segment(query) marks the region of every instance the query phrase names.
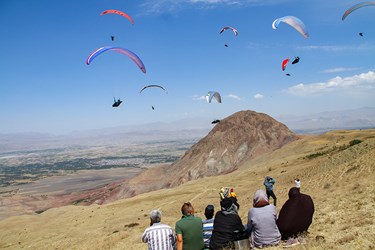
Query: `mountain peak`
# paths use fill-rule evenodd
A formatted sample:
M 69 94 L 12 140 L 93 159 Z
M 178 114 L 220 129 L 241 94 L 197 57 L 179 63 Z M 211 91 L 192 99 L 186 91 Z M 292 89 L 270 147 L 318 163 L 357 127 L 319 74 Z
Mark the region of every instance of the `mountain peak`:
M 237 112 L 217 123 L 213 129 L 203 138 L 195 144 L 176 162 L 171 165 L 156 167 L 147 170 L 122 185 L 115 198 L 120 198 L 127 197 L 167 187 L 174 187 L 189 181 L 211 176 L 215 176 L 225 174 L 234 171 L 245 161 L 275 150 L 290 142 L 298 139 L 298 136 L 281 123 L 266 114 L 258 113 L 254 111 L 247 110 Z
M 263 113 L 258 113 L 254 111 L 247 110 L 237 112 L 230 116 L 224 119 L 213 128 L 206 137 L 203 138 L 197 143 L 191 147 L 180 160 L 173 164 L 170 168 L 176 171 L 176 178 L 172 178 L 170 185 L 175 186 L 190 180 L 223 174 L 233 171 L 245 160 L 254 158 L 262 154 L 273 151 L 292 141 L 298 139 L 298 136 L 291 131 L 283 124 Z

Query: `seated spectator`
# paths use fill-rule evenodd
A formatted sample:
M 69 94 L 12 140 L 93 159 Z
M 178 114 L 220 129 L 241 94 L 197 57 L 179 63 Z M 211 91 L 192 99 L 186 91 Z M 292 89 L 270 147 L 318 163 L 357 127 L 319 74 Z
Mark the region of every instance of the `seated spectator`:
M 171 250 L 175 249 L 176 245 L 176 240 L 175 235 L 171 227 L 167 225 L 161 223 L 161 212 L 158 210 L 152 210 L 150 214 L 150 227 L 146 228 L 142 236 L 142 240 L 144 243 L 148 243 L 148 250 Z
M 289 198 L 282 207 L 280 211 L 279 216 L 277 220 L 277 225 L 280 231 L 283 241 L 291 237 L 295 237 L 306 232 L 311 224 L 314 212 L 314 204 L 312 198 L 308 195 L 300 193 L 300 188 L 294 187 L 290 189 L 288 194 Z
M 270 204 L 266 193 L 262 190 L 257 190 L 254 195 L 253 204 L 253 208 L 249 209 L 248 216 L 247 230 L 250 232 L 250 245 L 252 248 L 257 247 L 261 248 L 267 246 L 271 246 L 276 245 L 280 242 L 281 236 L 279 230 L 276 224 L 277 213 L 276 212 L 276 208 L 274 205 Z
M 237 240 L 236 237 L 238 233 L 235 231 L 240 232 L 244 231 L 244 227 L 242 223 L 241 219 L 237 213 L 236 205 L 234 204 L 233 199 L 227 198 L 223 198 L 220 203 L 221 207 L 221 211 L 217 212 L 214 219 L 214 225 L 212 235 L 210 241 L 210 248 L 214 250 L 223 248 L 228 249 L 233 249 L 234 247 L 233 241 Z
M 204 245 L 205 249 L 209 249 L 209 244 L 212 233 L 214 221 L 213 215 L 214 217 L 214 206 L 212 205 L 208 205 L 205 209 L 205 215 L 206 219 L 202 220 L 203 224 L 203 233 Z
M 203 232 L 203 226 L 202 219 L 198 217 L 194 216 L 194 209 L 191 203 L 188 202 L 183 204 L 181 211 L 183 215 L 181 219 L 176 222 L 175 229 L 177 237 L 177 250 L 200 250 L 204 249 Z

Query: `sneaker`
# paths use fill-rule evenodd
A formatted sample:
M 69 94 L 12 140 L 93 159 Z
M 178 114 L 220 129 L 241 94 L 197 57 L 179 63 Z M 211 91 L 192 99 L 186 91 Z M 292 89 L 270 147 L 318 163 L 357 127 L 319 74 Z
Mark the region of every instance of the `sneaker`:
M 294 245 L 298 245 L 301 243 L 297 240 L 299 239 L 293 238 L 289 238 L 286 242 L 284 246 L 283 246 L 284 248 L 291 247 L 296 246 Z

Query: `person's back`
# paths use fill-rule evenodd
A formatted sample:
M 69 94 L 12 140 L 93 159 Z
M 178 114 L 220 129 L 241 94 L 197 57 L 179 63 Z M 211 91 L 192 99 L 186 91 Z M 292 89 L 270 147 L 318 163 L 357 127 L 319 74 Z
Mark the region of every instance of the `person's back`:
M 214 213 L 214 206 L 212 205 L 208 205 L 205 209 L 205 215 L 206 219 L 202 220 L 203 226 L 203 233 L 204 245 L 205 249 L 209 249 L 210 237 L 211 239 L 213 229 L 214 219 L 213 217 Z
M 237 235 L 236 231 L 241 233 L 244 229 L 241 219 L 237 213 L 236 208 L 234 204 L 232 199 L 226 198 L 221 201 L 221 210 L 216 213 L 214 221 L 214 227 L 210 242 L 211 249 L 219 249 L 227 247 L 231 247 L 231 243 L 235 240 Z
M 260 247 L 278 244 L 281 238 L 280 233 L 276 224 L 276 219 L 277 215 L 275 206 L 269 203 L 266 194 L 263 190 L 258 190 L 254 196 L 254 207 L 249 210 L 248 215 L 248 229 L 251 233 L 250 240 L 251 244 L 256 247 Z
M 181 209 L 183 215 L 181 219 L 176 222 L 175 229 L 177 236 L 177 250 L 199 250 L 204 249 L 203 232 L 203 226 L 202 219 L 194 215 L 194 209 L 189 202 L 183 205 Z
M 150 214 L 150 227 L 146 228 L 142 236 L 142 240 L 144 243 L 148 243 L 148 250 L 171 250 L 175 249 L 175 245 L 176 241 L 175 235 L 172 229 L 169 225 L 163 224 L 161 222 L 161 214 L 159 210 L 152 210 Z
M 277 219 L 277 224 L 283 239 L 288 239 L 288 237 L 293 237 L 298 235 L 307 231 L 312 222 L 314 211 L 314 204 L 312 198 L 308 195 L 300 193 L 299 188 L 294 187 L 290 189 L 288 194 L 289 198 L 285 203 L 280 211 L 278 221 Z

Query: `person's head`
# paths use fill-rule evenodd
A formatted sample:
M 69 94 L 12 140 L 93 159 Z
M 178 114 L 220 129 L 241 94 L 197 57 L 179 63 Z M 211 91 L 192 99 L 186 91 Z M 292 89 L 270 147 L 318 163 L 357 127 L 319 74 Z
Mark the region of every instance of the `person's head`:
M 292 187 L 289 191 L 288 193 L 289 199 L 297 198 L 299 196 L 300 192 L 299 188 L 295 187 Z
M 152 210 L 150 213 L 150 219 L 152 223 L 159 223 L 161 220 L 161 212 L 158 210 Z
M 253 206 L 256 207 L 263 207 L 261 206 L 269 205 L 269 201 L 267 195 L 264 190 L 257 190 L 254 194 L 253 202 Z
M 186 202 L 182 205 L 181 210 L 182 214 L 186 216 L 194 214 L 194 209 L 191 203 L 190 202 Z
M 272 179 L 270 176 L 268 176 L 266 177 L 267 181 L 268 181 Z
M 205 209 L 205 214 L 204 212 L 206 219 L 212 219 L 214 215 L 214 206 L 212 205 L 207 205 L 207 207 Z
M 233 199 L 227 198 L 223 198 L 225 199 L 221 200 L 220 205 L 221 205 L 221 209 L 222 211 L 226 211 L 230 209 L 232 206 L 234 202 L 233 203 Z

